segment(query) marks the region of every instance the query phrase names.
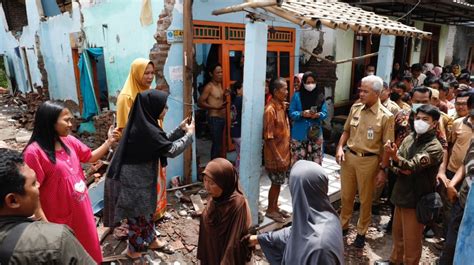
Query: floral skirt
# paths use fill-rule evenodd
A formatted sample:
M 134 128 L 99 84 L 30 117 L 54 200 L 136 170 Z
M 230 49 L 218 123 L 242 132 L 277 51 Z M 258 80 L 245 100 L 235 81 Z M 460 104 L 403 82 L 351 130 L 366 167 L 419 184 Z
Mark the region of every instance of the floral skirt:
M 292 165 L 299 160 L 306 160 L 315 162 L 322 165 L 323 155 L 323 148 L 322 150 L 323 142 L 323 138 L 319 138 L 315 141 L 307 140 L 299 141 L 291 139 L 291 143 Z

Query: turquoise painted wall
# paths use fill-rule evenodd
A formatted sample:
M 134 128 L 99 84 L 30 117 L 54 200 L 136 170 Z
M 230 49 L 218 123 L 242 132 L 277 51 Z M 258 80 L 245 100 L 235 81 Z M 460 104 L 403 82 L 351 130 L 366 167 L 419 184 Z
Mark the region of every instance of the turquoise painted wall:
M 103 47 L 104 51 L 105 64 L 109 91 L 109 96 L 117 96 L 121 89 L 129 73 L 131 62 L 138 57 L 149 58 L 150 50 L 155 42 L 154 36 L 156 29 L 156 21 L 164 6 L 163 0 L 152 0 L 152 11 L 154 24 L 146 26 L 142 26 L 139 19 L 141 7 L 141 1 L 119 0 L 114 1 L 108 1 L 82 9 L 82 13 L 84 18 L 83 29 L 86 35 L 86 44 L 90 47 Z
M 141 7 L 141 1 L 118 0 L 114 1 L 107 1 L 82 9 L 84 19 L 83 27 L 86 37 L 86 42 L 89 47 L 104 47 L 105 64 L 109 94 L 109 98 L 117 96 L 121 89 L 128 75 L 131 62 L 136 58 L 140 57 L 149 58 L 150 50 L 156 42 L 154 36 L 156 32 L 158 16 L 164 8 L 164 0 L 152 0 L 153 24 L 146 26 L 142 26 L 139 19 Z M 165 131 L 171 131 L 180 124 L 183 116 L 183 81 L 172 81 L 170 75 L 170 67 L 183 67 L 183 43 L 172 43 L 164 69 L 165 78 L 170 86 L 170 96 L 168 101 L 169 109 L 164 122 Z M 174 176 L 183 176 L 183 155 L 168 160 L 167 175 L 169 180 Z M 168 30 L 183 29 L 182 1 L 177 0 L 173 12 L 173 20 Z M 193 155 L 193 176 L 196 181 L 195 155 Z

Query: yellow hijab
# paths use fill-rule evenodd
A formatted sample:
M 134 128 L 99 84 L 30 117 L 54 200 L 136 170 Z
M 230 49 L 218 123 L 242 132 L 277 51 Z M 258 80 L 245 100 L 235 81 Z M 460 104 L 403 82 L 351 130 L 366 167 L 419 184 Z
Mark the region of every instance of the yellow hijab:
M 127 79 L 120 93 L 122 95 L 128 95 L 134 100 L 137 94 L 146 90 L 150 88 L 141 84 L 141 80 L 149 63 L 153 63 L 149 59 L 141 58 L 137 58 L 132 62 L 129 74 Z

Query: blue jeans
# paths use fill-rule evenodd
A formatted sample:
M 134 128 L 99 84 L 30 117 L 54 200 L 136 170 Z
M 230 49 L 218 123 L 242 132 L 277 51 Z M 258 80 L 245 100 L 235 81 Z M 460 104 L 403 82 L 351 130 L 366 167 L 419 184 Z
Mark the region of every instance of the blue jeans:
M 225 119 L 223 118 L 218 117 L 214 117 L 210 116 L 212 117 L 208 117 L 208 120 L 210 132 L 212 139 L 211 156 L 211 160 L 220 157 L 222 157 L 223 139 L 224 134 L 225 130 Z

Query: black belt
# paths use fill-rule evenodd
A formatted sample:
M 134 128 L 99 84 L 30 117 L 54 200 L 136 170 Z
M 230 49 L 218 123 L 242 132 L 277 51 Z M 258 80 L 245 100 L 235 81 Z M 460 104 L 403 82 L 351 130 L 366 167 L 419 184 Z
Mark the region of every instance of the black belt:
M 353 154 L 357 156 L 361 157 L 376 156 L 378 154 L 368 152 L 366 153 L 357 152 L 352 150 L 353 149 L 348 148 L 349 151 Z

